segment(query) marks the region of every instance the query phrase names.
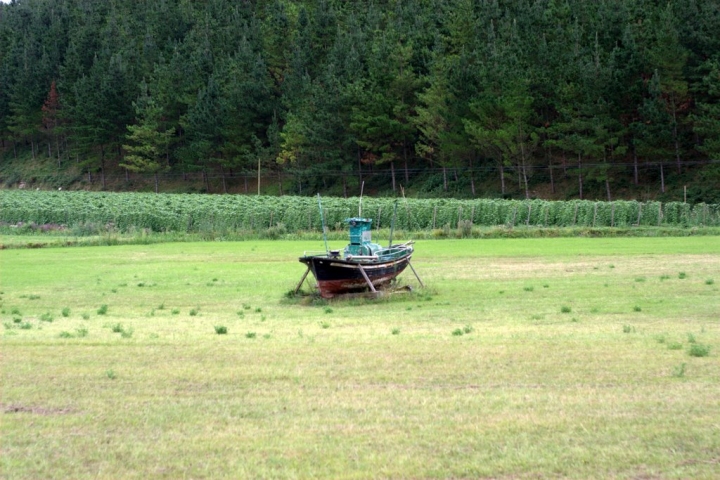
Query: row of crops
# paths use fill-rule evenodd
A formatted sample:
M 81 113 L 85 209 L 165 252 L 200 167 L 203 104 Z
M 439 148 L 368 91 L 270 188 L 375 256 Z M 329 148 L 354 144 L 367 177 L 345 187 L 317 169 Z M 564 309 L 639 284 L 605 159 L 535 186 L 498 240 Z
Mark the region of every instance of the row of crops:
M 194 232 L 211 231 L 250 231 L 282 226 L 287 233 L 320 229 L 319 200 L 315 197 L 223 195 L 163 194 L 6 190 L 1 193 L 0 222 L 7 224 L 31 223 L 73 226 L 91 223 L 111 226 L 119 230 L 148 229 L 155 231 Z M 363 216 L 373 219 L 375 228 L 389 227 L 396 209 L 395 228 L 415 231 L 472 225 L 478 226 L 613 227 L 648 226 L 720 226 L 720 205 L 624 201 L 603 202 L 585 201 L 506 200 L 486 199 L 463 200 L 449 199 L 398 199 L 364 197 L 360 206 L 360 198 L 321 198 L 326 225 L 330 228 L 344 228 L 342 220 L 358 214 L 361 207 Z

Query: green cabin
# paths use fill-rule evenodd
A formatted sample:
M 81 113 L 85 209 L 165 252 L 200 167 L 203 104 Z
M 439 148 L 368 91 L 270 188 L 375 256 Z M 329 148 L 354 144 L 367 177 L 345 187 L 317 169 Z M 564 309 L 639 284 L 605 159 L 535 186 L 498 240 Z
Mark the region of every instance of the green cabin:
M 349 226 L 350 236 L 350 243 L 345 249 L 345 257 L 352 256 L 372 256 L 383 248 L 379 245 L 371 242 L 371 233 L 372 219 L 354 217 L 356 218 L 349 218 L 345 220 Z

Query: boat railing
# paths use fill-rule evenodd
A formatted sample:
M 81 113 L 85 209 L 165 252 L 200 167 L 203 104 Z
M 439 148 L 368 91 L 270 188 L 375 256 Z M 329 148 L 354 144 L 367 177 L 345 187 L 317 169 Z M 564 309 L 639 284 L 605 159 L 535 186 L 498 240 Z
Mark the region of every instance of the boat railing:
M 379 259 L 378 255 L 350 255 L 346 256 L 347 261 L 348 260 L 367 261 L 374 261 Z
M 304 251 L 303 254 L 304 257 L 327 256 L 329 252 L 323 251 Z
M 404 253 L 411 249 L 412 242 L 407 242 L 404 244 L 396 245 L 377 251 L 375 255 L 382 256 L 390 256 Z

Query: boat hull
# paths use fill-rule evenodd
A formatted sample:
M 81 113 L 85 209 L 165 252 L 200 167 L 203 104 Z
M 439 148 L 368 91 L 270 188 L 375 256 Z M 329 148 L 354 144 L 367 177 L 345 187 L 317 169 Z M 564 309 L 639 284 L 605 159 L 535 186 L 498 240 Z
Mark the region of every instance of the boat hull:
M 402 273 L 409 264 L 412 255 L 411 251 L 404 255 L 387 261 L 369 262 L 362 262 L 324 256 L 308 256 L 299 258 L 300 262 L 305 263 L 316 278 L 320 295 L 324 298 L 331 298 L 337 295 L 369 290 L 368 279 L 372 284 L 374 288 L 381 288 L 385 286 Z M 363 274 L 367 275 L 367 281 Z

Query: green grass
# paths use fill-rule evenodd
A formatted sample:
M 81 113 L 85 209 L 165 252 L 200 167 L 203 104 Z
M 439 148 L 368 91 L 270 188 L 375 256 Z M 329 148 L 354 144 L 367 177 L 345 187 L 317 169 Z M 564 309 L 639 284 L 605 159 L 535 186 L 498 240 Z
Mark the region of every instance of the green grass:
M 318 250 L 318 242 L 259 241 L 163 244 L 132 246 L 0 250 L 2 276 L 2 323 L 20 316 L 34 327 L 0 329 L 2 403 L 0 476 L 11 478 L 311 478 L 715 478 L 720 441 L 717 373 L 720 369 L 719 287 L 703 282 L 720 272 L 720 242 L 714 237 L 620 239 L 439 240 L 417 242 L 413 265 L 429 288 L 379 301 L 363 300 L 316 302 L 285 298 L 305 270 L 296 258 L 305 250 Z M 400 281 L 418 286 L 409 270 Z M 528 294 L 526 285 L 551 285 Z M 227 326 L 227 334 L 217 334 L 214 326 Z M 99 305 L 108 305 L 105 315 L 96 315 Z M 690 272 L 687 281 L 672 272 Z M 48 312 L 55 321 L 39 321 Z

